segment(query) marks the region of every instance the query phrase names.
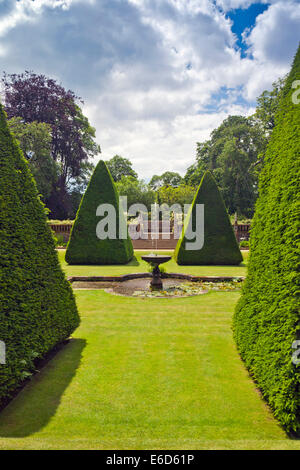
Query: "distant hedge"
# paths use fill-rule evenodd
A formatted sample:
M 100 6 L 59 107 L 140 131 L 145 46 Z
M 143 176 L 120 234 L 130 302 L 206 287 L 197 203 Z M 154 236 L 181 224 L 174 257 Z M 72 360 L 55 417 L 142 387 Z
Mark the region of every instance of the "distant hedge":
M 242 256 L 228 215 L 221 195 L 219 191 L 216 182 L 211 174 L 208 170 L 203 177 L 193 201 L 190 211 L 185 220 L 183 231 L 181 237 L 178 241 L 175 251 L 175 259 L 179 265 L 235 265 L 240 264 L 242 260 Z M 196 230 L 196 204 L 204 204 L 204 244 L 201 250 L 186 250 L 186 242 L 189 242 L 186 237 L 186 232 L 191 216 L 192 218 L 192 230 Z
M 51 219 L 47 221 L 49 225 L 72 225 L 74 222 L 74 220 L 51 220 Z
M 248 247 L 250 246 L 250 242 L 247 240 L 242 240 L 239 245 L 241 247 Z
M 117 192 L 115 184 L 104 161 L 99 161 L 95 169 L 85 193 L 81 201 L 71 233 L 67 248 L 65 259 L 70 264 L 102 265 L 109 264 L 126 264 L 133 256 L 133 248 L 131 240 L 128 235 L 127 226 L 124 216 L 123 211 L 119 211 L 119 196 Z M 116 238 L 99 239 L 96 234 L 97 224 L 101 221 L 101 217 L 96 215 L 97 207 L 102 204 L 110 204 L 116 209 Z M 120 216 L 126 227 L 127 238 L 123 239 L 119 237 Z
M 8 129 L 5 114 L 0 104 L 0 276 L 0 340 L 6 344 L 6 363 L 0 366 L 0 405 L 32 371 L 34 359 L 42 357 L 57 344 L 67 338 L 79 324 L 79 318 L 72 290 L 60 267 L 50 229 L 47 224 L 44 208 L 38 197 L 36 186 L 25 160 L 18 145 Z
M 259 191 L 251 233 L 251 247 L 247 278 L 240 301 L 238 302 L 234 318 L 234 335 L 241 355 L 254 378 L 274 411 L 275 415 L 287 431 L 300 432 L 300 366 L 292 362 L 293 350 L 292 345 L 300 336 L 299 294 L 300 276 L 299 272 L 300 248 L 299 196 L 300 192 L 300 104 L 293 104 L 292 97 L 295 90 L 292 86 L 295 80 L 300 79 L 300 48 L 299 48 L 286 84 L 276 120 L 276 124 L 266 153 L 264 167 L 260 176 Z

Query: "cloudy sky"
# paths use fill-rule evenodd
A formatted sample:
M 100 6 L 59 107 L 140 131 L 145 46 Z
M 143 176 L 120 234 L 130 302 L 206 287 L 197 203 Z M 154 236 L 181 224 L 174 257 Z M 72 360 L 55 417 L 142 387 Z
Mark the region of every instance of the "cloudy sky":
M 183 172 L 195 159 L 196 142 L 207 139 L 211 131 L 230 114 L 248 115 L 253 112 L 256 98 L 261 91 L 270 88 L 273 81 L 288 72 L 300 38 L 300 0 L 42 0 L 0 0 L 0 72 L 17 73 L 28 70 L 54 77 L 65 87 L 71 89 L 85 101 L 84 111 L 95 128 L 102 151 L 101 158 L 108 159 L 117 154 L 130 158 L 140 177 L 148 178 L 168 170 Z

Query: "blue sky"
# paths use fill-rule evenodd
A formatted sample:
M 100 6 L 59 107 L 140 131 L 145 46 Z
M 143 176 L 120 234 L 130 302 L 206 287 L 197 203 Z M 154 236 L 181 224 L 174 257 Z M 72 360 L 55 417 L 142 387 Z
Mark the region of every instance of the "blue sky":
M 230 114 L 250 115 L 254 110 L 256 97 L 265 89 L 270 88 L 274 80 L 288 72 L 299 42 L 300 20 L 300 0 L 294 0 L 37 0 L 0 0 L 0 49 L 1 71 L 16 73 L 29 70 L 51 76 L 85 100 L 84 111 L 95 128 L 103 152 L 99 158 L 108 159 L 117 153 L 131 159 L 139 176 L 147 178 L 167 170 L 183 172 L 195 159 L 196 142 L 207 139 L 211 131 Z
M 227 16 L 232 22 L 231 31 L 237 36 L 236 47 L 240 49 L 242 58 L 247 56 L 248 48 L 246 43 L 243 39 L 243 34 L 248 30 L 252 29 L 255 25 L 257 16 L 261 14 L 269 8 L 270 3 L 252 3 L 251 5 L 245 8 L 235 8 L 227 12 Z

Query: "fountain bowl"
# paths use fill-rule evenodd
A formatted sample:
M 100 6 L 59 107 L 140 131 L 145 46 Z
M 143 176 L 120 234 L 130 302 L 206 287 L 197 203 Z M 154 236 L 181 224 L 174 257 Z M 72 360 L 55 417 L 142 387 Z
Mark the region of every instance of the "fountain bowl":
M 142 259 L 148 263 L 153 266 L 152 275 L 152 279 L 150 283 L 150 286 L 152 290 L 161 290 L 163 289 L 163 285 L 161 277 L 161 273 L 159 267 L 159 265 L 168 261 L 173 257 L 169 256 L 163 255 L 150 254 L 148 255 L 142 256 Z
M 150 254 L 148 255 L 142 256 L 142 259 L 147 262 L 151 264 L 159 265 L 171 260 L 172 257 L 171 256 L 163 255 Z

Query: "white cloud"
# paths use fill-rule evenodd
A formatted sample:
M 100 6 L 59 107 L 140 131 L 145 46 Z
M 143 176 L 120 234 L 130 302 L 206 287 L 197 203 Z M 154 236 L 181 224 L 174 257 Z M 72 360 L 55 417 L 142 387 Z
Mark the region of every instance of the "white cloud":
M 31 0 L 13 1 L 11 0 L 6 3 L 11 4 L 12 8 L 8 14 L 3 16 L 0 20 L 0 37 L 5 35 L 10 30 L 25 22 L 34 22 L 43 11 L 45 7 L 52 8 L 57 8 L 68 9 L 74 0 Z
M 285 66 L 287 62 L 292 58 L 300 38 L 299 34 L 300 28 L 300 3 L 292 1 L 285 0 L 272 5 L 262 14 L 257 17 L 256 25 L 247 38 L 247 42 L 254 57 L 258 62 L 263 63 L 268 61 Z
M 5 16 L 0 20 L 0 37 L 5 35 L 7 32 L 15 27 L 20 23 L 22 23 L 29 20 L 30 19 L 27 15 L 20 3 L 17 3 L 16 7 L 12 12 Z
M 272 5 L 262 14 L 257 17 L 256 24 L 246 39 L 249 49 L 252 54 L 254 59 L 251 64 L 249 79 L 245 86 L 246 98 L 253 99 L 279 77 L 284 76 L 289 70 L 294 56 L 299 45 L 300 17 L 300 3 L 293 1 L 277 1 Z
M 265 4 L 274 3 L 280 0 L 254 0 L 256 1 L 250 0 L 216 0 L 216 4 L 224 11 L 228 11 L 239 8 L 246 9 L 252 4 L 260 4 L 258 3 Z
M 84 110 L 96 130 L 105 160 L 117 153 L 131 159 L 140 176 L 146 177 L 168 170 L 183 171 L 194 161 L 196 142 L 208 138 L 210 132 L 230 114 L 247 115 L 253 111 L 253 101 L 260 92 L 289 70 L 291 59 L 296 50 L 299 3 L 295 1 L 276 1 L 258 18 L 257 23 L 247 37 L 253 57 L 242 58 L 235 46 L 236 39 L 231 30 L 231 24 L 222 11 L 208 0 L 68 0 L 25 0 L 16 3 L 2 15 L 0 1 L 0 51 L 3 67 L 7 72 L 22 72 L 25 68 L 52 76 L 84 98 L 86 103 Z M 243 7 L 255 2 L 236 0 L 219 0 L 217 4 L 227 10 L 238 6 Z

